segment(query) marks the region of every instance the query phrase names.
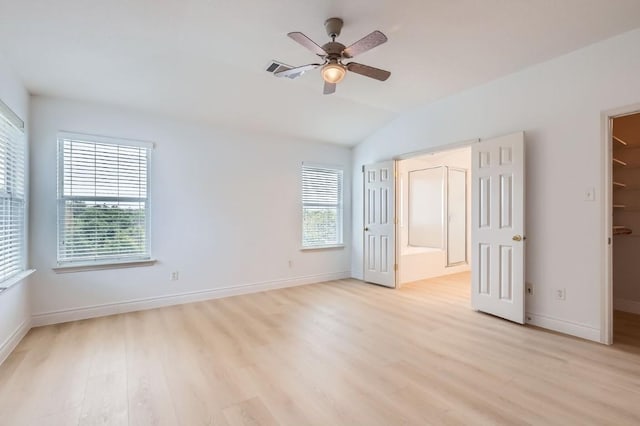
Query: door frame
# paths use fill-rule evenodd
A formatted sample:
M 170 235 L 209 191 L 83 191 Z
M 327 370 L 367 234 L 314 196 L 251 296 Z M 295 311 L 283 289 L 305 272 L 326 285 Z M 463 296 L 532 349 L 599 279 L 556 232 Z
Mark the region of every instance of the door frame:
M 601 343 L 609 345 L 613 344 L 613 315 L 614 311 L 613 302 L 613 238 L 612 233 L 613 221 L 612 217 L 613 207 L 613 167 L 612 123 L 614 118 L 640 113 L 640 103 L 601 112 L 601 155 L 603 160 L 602 169 L 601 191 L 603 195 L 602 212 L 603 217 L 601 233 L 602 239 L 601 243 L 603 264 L 603 276 L 601 290 L 601 334 L 600 339 Z
M 399 256 L 401 243 L 398 237 L 400 230 L 400 220 L 399 215 L 401 210 L 399 193 L 400 189 L 400 180 L 397 174 L 398 166 L 399 161 L 425 155 L 439 153 L 469 147 L 476 143 L 482 142 L 480 138 L 474 138 L 456 142 L 430 147 L 423 150 L 413 151 L 397 155 L 392 158 L 394 163 L 395 177 L 395 187 L 396 193 L 394 210 L 395 224 L 395 241 L 396 257 L 395 262 L 398 266 L 395 272 L 395 288 L 398 289 L 402 287 L 400 280 L 400 260 Z M 470 187 L 471 195 L 473 197 L 472 189 Z M 467 261 L 469 254 L 467 253 Z M 364 268 L 364 259 L 363 266 Z

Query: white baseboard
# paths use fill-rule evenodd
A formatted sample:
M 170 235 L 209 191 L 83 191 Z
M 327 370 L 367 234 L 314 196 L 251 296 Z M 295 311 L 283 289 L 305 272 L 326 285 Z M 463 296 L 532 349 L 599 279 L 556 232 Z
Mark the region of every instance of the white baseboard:
M 637 301 L 625 299 L 614 299 L 614 310 L 617 310 L 640 315 L 640 301 Z
M 350 271 L 313 275 L 254 283 L 238 285 L 212 289 L 154 297 L 84 307 L 33 314 L 31 325 L 35 327 L 105 316 L 122 313 L 151 309 L 168 306 L 209 300 L 276 289 L 349 278 L 351 274 Z
M 526 323 L 547 329 L 574 336 L 601 343 L 601 334 L 600 329 L 595 328 L 582 324 L 572 322 L 555 318 L 537 314 L 530 313 L 526 313 Z
M 5 361 L 20 342 L 25 336 L 31 328 L 31 323 L 29 319 L 27 319 L 18 327 L 14 331 L 0 346 L 0 365 Z

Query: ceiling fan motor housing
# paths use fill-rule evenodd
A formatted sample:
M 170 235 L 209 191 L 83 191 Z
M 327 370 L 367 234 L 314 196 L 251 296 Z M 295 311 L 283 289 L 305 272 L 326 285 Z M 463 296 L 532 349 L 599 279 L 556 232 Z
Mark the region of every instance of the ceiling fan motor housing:
M 345 45 L 338 42 L 333 41 L 327 43 L 322 46 L 322 50 L 323 48 L 327 54 L 326 56 L 329 61 L 334 60 L 338 60 L 342 58 L 342 53 L 345 49 Z
M 339 18 L 334 17 L 326 20 L 324 25 L 328 36 L 334 39 L 339 36 L 343 25 L 343 20 Z

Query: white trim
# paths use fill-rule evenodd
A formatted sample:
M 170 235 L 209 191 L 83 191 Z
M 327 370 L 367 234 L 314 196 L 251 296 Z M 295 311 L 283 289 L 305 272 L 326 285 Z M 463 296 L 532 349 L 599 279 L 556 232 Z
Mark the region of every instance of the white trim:
M 640 301 L 629 300 L 625 299 L 614 299 L 614 310 L 616 310 L 640 315 Z
M 601 342 L 601 330 L 587 325 L 568 321 L 543 315 L 527 313 L 525 314 L 526 324 L 532 325 L 570 335 L 597 342 Z
M 156 146 L 153 142 L 116 137 L 112 137 L 97 135 L 62 131 L 58 131 L 58 140 L 70 140 L 95 143 L 118 145 L 127 146 L 146 148 L 152 150 Z
M 40 313 L 32 315 L 32 326 L 36 327 L 98 317 L 175 305 L 209 300 L 276 289 L 284 288 L 342 279 L 350 278 L 350 271 L 340 272 L 305 276 L 230 286 L 226 287 L 147 298 L 69 309 Z
M 0 346 L 0 366 L 4 362 L 18 345 L 23 338 L 24 338 L 31 328 L 31 323 L 29 319 L 25 319 L 14 331 Z
M 478 143 L 482 140 L 479 138 L 475 138 L 451 143 L 428 148 L 423 150 L 415 151 L 402 154 L 395 156 L 391 159 L 398 161 L 403 160 L 425 155 L 451 151 L 464 148 L 469 147 L 475 143 Z
M 336 170 L 340 170 L 344 172 L 347 168 L 349 166 L 341 165 L 343 164 L 327 163 L 316 162 L 306 161 L 302 161 L 301 166 L 305 167 L 316 168 L 320 168 Z
M 330 245 L 309 246 L 304 247 L 304 246 L 300 248 L 301 251 L 320 250 L 324 249 L 343 248 L 345 247 L 345 244 L 332 244 Z
M 6 104 L 0 99 L 0 115 L 4 115 L 10 123 L 24 134 L 25 128 L 25 124 L 23 120 Z
M 21 282 L 27 277 L 36 271 L 35 269 L 30 269 L 28 270 L 22 271 L 15 275 L 10 277 L 4 281 L 0 282 L 0 294 L 5 292 L 17 284 Z
M 71 262 L 67 264 L 62 264 L 51 269 L 56 273 L 69 273 L 87 271 L 113 269 L 128 268 L 148 266 L 152 266 L 158 261 L 154 259 L 138 259 L 136 260 L 114 261 L 105 262 L 75 263 Z
M 600 291 L 601 305 L 600 313 L 601 317 L 601 342 L 609 345 L 613 343 L 613 309 L 612 305 L 613 287 L 613 262 L 612 247 L 613 239 L 612 230 L 613 196 L 612 185 L 613 181 L 611 160 L 612 158 L 612 138 L 611 117 L 607 114 L 602 114 L 602 130 L 604 142 L 601 145 L 601 154 L 604 159 L 602 170 L 603 180 L 601 190 L 602 197 L 603 211 L 601 234 L 605 242 L 601 244 L 602 250 L 602 258 L 604 262 L 603 269 L 603 284 Z

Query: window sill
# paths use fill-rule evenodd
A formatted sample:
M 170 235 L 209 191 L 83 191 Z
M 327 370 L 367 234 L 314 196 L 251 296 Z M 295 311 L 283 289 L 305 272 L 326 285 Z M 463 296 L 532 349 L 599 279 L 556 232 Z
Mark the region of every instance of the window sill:
M 144 260 L 137 260 L 116 262 L 71 264 L 61 265 L 51 269 L 56 273 L 68 273 L 88 271 L 111 269 L 132 268 L 137 267 L 152 266 L 158 261 L 154 259 L 146 259 Z
M 341 248 L 343 248 L 346 246 L 343 244 L 333 244 L 333 245 L 313 246 L 300 248 L 301 251 L 322 250 L 327 249 Z
M 0 294 L 1 294 L 7 291 L 11 288 L 19 283 L 23 280 L 30 275 L 35 272 L 35 269 L 30 269 L 21 272 L 0 283 Z

